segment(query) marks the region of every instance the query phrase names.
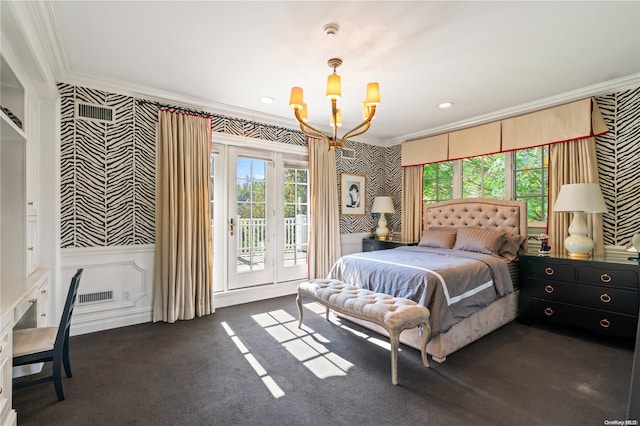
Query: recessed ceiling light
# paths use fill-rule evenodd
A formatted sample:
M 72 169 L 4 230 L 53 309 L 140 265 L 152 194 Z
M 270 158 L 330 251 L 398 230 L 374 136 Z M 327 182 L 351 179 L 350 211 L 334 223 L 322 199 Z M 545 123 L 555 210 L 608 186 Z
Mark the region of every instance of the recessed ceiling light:
M 438 105 L 439 108 L 444 109 L 451 107 L 454 104 L 451 102 L 443 102 Z
M 264 96 L 260 98 L 260 101 L 265 104 L 272 103 L 276 100 L 272 97 L 268 96 Z

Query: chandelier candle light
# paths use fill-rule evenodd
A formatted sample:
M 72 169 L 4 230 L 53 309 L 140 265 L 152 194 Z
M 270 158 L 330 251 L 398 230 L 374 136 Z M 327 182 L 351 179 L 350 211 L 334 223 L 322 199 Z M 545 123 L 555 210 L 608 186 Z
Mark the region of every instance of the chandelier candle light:
M 589 258 L 594 245 L 593 240 L 588 237 L 588 228 L 585 218 L 585 213 L 605 213 L 607 209 L 598 183 L 579 183 L 577 184 L 566 184 L 562 186 L 559 192 L 555 203 L 553 207 L 553 212 L 573 212 L 573 218 L 568 230 L 570 235 L 565 239 L 564 244 L 569 256 L 579 258 Z
M 331 111 L 330 124 L 333 128 L 333 135 L 329 136 L 317 129 L 307 123 L 308 114 L 307 107 L 303 100 L 303 89 L 300 87 L 292 87 L 290 99 L 290 106 L 294 111 L 295 117 L 300 124 L 301 131 L 309 136 L 323 139 L 327 141 L 330 148 L 336 147 L 341 148 L 346 139 L 365 133 L 369 128 L 376 111 L 376 107 L 380 102 L 379 85 L 377 82 L 367 83 L 367 90 L 366 99 L 363 103 L 363 117 L 364 121 L 338 139 L 338 128 L 342 123 L 341 109 L 337 108 L 337 100 L 341 98 L 341 88 L 340 77 L 336 72 L 336 68 L 342 64 L 342 60 L 338 58 L 333 58 L 328 61 L 328 65 L 333 69 L 333 73 L 328 76 L 326 92 L 326 96 L 331 102 Z

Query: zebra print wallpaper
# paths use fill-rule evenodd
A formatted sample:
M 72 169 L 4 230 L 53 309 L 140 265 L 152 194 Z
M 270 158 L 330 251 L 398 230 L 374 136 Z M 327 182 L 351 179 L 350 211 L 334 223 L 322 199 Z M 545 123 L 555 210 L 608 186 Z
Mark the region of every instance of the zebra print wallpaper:
M 61 248 L 154 244 L 155 219 L 155 143 L 158 106 L 151 102 L 89 88 L 58 84 L 61 97 Z M 384 194 L 385 150 L 381 147 L 348 141 L 346 145 L 357 153 L 354 160 L 343 160 L 339 150 L 337 160 L 338 183 L 342 172 L 366 175 L 366 212 L 370 210 L 375 195 Z M 302 146 L 306 145 L 306 137 L 302 132 L 257 122 L 196 111 L 192 112 L 212 116 L 212 131 Z M 75 106 L 77 102 L 81 102 L 115 108 L 116 123 L 107 123 L 75 118 Z M 368 232 L 374 227 L 374 218 L 369 214 L 362 216 L 340 216 L 341 233 Z M 400 229 L 395 214 L 388 219 L 393 229 Z M 401 206 L 399 197 L 395 206 Z
M 61 248 L 154 244 L 155 177 L 155 136 L 157 117 L 157 106 L 143 100 L 88 88 L 59 84 L 61 99 Z M 632 90 L 600 96 L 596 100 L 611 131 L 596 141 L 601 186 L 609 211 L 604 217 L 604 231 L 605 245 L 626 245 L 640 228 L 640 179 L 637 174 L 640 165 L 640 87 Z M 343 234 L 371 232 L 378 220 L 370 212 L 375 195 L 391 195 L 397 212 L 386 217 L 393 232 L 400 232 L 401 183 L 400 146 L 383 147 L 347 141 L 344 147 L 355 150 L 355 159 L 342 158 L 341 150 L 337 151 L 337 178 L 339 186 L 341 173 L 364 175 L 366 179 L 365 214 L 360 216 L 340 216 L 340 227 Z M 213 131 L 303 146 L 307 143 L 305 136 L 299 131 L 236 118 L 211 114 Z M 76 101 L 114 107 L 117 120 L 114 124 L 74 118 Z
M 596 138 L 596 152 L 598 163 L 600 184 L 608 211 L 603 217 L 604 239 L 605 245 L 627 246 L 633 235 L 640 230 L 640 88 L 611 94 L 595 98 L 610 131 Z

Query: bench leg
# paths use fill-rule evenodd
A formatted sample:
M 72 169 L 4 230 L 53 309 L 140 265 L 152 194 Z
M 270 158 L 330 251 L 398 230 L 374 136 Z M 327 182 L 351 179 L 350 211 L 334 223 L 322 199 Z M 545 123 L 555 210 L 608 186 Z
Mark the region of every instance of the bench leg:
M 422 361 L 423 359 L 423 364 L 425 367 L 429 367 L 427 356 L 426 348 L 430 333 L 430 327 L 428 323 L 423 323 L 425 324 L 422 324 L 423 327 L 422 332 L 421 351 Z
M 398 382 L 397 373 L 397 361 L 399 345 L 399 333 L 395 331 L 389 331 L 390 338 L 391 352 L 391 366 L 392 384 L 396 386 Z
M 302 302 L 302 298 L 300 293 L 298 293 L 296 300 L 298 310 L 299 314 L 299 319 L 298 328 L 302 328 L 303 314 Z

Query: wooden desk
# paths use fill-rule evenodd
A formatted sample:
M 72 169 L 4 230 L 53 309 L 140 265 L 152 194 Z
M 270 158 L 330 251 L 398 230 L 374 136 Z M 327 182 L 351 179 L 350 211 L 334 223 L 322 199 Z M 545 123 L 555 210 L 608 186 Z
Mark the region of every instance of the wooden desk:
M 48 285 L 49 271 L 45 269 L 39 269 L 24 280 L 2 281 L 0 303 L 0 422 L 1 426 L 17 424 L 17 416 L 12 407 L 12 380 L 13 376 L 12 357 L 12 332 L 15 327 L 31 327 L 48 325 L 47 315 L 49 302 L 48 296 L 49 290 Z

